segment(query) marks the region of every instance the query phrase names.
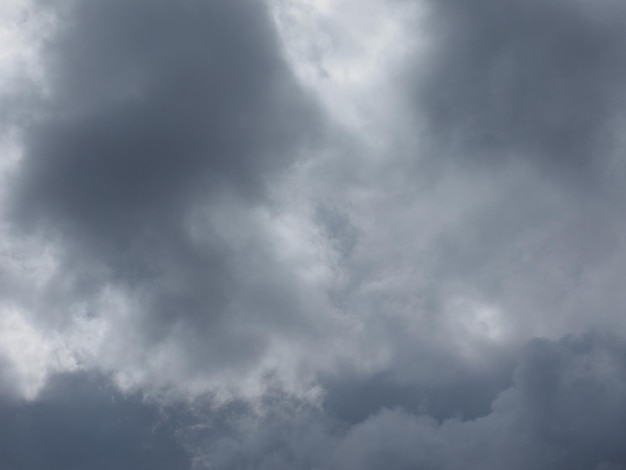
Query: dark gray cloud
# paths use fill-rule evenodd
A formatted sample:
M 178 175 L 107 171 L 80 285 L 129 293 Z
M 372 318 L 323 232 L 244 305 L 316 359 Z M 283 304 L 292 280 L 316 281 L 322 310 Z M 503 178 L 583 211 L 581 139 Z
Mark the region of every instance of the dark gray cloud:
M 626 458 L 622 443 L 626 432 L 624 421 L 626 413 L 626 347 L 624 341 L 613 336 L 590 334 L 581 337 L 567 337 L 559 341 L 534 340 L 527 344 L 513 376 L 513 385 L 500 393 L 484 416 L 469 420 L 454 418 L 438 421 L 427 414 L 412 413 L 402 408 L 381 407 L 357 423 L 347 424 L 327 409 L 310 407 L 276 395 L 266 401 L 262 416 L 241 408 L 208 420 L 219 433 L 209 432 L 196 443 L 198 452 L 206 458 L 204 468 L 309 468 L 332 469 L 420 468 L 431 469 L 496 469 L 500 468 L 579 469 L 625 468 Z
M 24 157 L 14 178 L 8 207 L 17 231 L 56 240 L 62 248 L 59 274 L 46 289 L 43 309 L 53 325 L 63 324 L 71 305 L 84 304 L 87 316 L 98 316 L 92 301 L 106 288 L 114 288 L 133 300 L 131 324 L 112 328 L 136 328 L 138 343 L 157 348 L 173 334 L 194 351 L 187 363 L 191 371 L 226 363 L 241 365 L 253 362 L 267 346 L 266 333 L 254 324 L 280 322 L 289 330 L 303 327 L 291 312 L 298 307 L 292 279 L 275 258 L 273 242 L 258 220 L 257 209 L 269 210 L 268 186 L 271 178 L 290 167 L 305 150 L 323 137 L 323 122 L 314 100 L 299 87 L 283 57 L 267 6 L 261 2 L 243 0 L 174 2 L 130 1 L 67 2 L 40 7 L 50 9 L 56 18 L 55 32 L 41 47 L 48 94 L 40 99 L 31 120 L 23 127 Z M 234 246 L 227 225 L 235 232 L 245 234 L 244 247 Z M 250 320 L 247 330 L 235 325 Z
M 97 374 L 78 373 L 56 376 L 50 380 L 36 401 L 26 403 L 12 400 L 0 401 L 0 415 L 3 424 L 0 430 L 0 466 L 3 470 L 72 469 L 92 468 L 97 469 L 180 469 L 191 468 L 191 459 L 177 439 L 175 427 L 178 423 L 164 415 L 156 405 L 144 401 L 140 395 L 124 395 L 108 380 Z
M 542 169 L 569 177 L 583 172 L 588 179 L 615 150 L 615 135 L 624 113 L 624 79 L 626 75 L 625 30 L 626 13 L 622 4 L 613 0 L 596 2 L 550 0 L 525 2 L 480 0 L 468 2 L 452 0 L 440 2 L 427 2 L 427 20 L 420 27 L 426 29 L 428 59 L 417 64 L 415 103 L 419 114 L 425 118 L 428 131 L 451 153 L 468 160 L 506 161 L 511 157 L 521 157 L 539 164 Z
M 390 406 L 398 407 L 415 414 L 427 415 L 438 420 L 453 418 L 472 419 L 488 414 L 493 398 L 511 383 L 510 371 L 515 367 L 509 363 L 496 368 L 480 371 L 458 370 L 456 376 L 441 383 L 430 382 L 422 383 L 418 380 L 411 380 L 405 377 L 394 376 L 393 367 L 379 373 L 358 375 L 349 370 L 320 380 L 325 394 L 325 408 L 330 415 L 349 424 L 360 423 L 381 409 Z
M 50 38 L 43 51 L 46 74 L 51 93 L 26 133 L 26 160 L 17 184 L 16 211 L 22 218 L 47 218 L 50 223 L 88 232 L 87 237 L 129 244 L 128 238 L 139 231 L 174 224 L 183 216 L 191 201 L 229 186 L 246 196 L 259 193 L 264 173 L 290 163 L 298 146 L 318 132 L 315 111 L 292 78 L 280 54 L 276 38 L 263 4 L 248 1 L 171 3 L 173 2 L 65 2 L 57 11 L 59 33 Z

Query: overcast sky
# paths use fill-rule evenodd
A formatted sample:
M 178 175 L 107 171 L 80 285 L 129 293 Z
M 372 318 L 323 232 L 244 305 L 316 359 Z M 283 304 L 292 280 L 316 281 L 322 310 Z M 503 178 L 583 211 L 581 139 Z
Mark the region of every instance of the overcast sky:
M 0 470 L 168 469 L 177 470 L 403 470 L 626 470 L 626 3 L 617 0 L 1 0 L 0 15 Z

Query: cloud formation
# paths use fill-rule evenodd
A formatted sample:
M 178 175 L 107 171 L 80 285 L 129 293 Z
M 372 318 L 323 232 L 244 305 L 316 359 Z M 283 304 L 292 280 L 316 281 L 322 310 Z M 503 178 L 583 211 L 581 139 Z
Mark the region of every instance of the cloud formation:
M 177 440 L 171 424 L 160 412 L 157 406 L 145 402 L 138 396 L 124 396 L 105 378 L 96 374 L 57 375 L 46 386 L 35 403 L 24 403 L 1 400 L 0 405 L 0 415 L 4 424 L 0 433 L 2 444 L 0 448 L 0 468 L 8 470 L 32 469 L 125 468 L 152 468 L 157 469 L 190 468 L 191 462 L 187 452 Z
M 107 330 L 132 330 L 135 344 L 117 344 L 123 352 L 107 351 L 123 362 L 133 355 L 132 348 L 137 347 L 137 361 L 145 362 L 144 352 L 155 349 L 177 368 L 165 381 L 204 369 L 252 367 L 267 348 L 266 328 L 275 323 L 298 331 L 303 325 L 289 320 L 299 308 L 298 282 L 284 268 L 266 227 L 271 209 L 269 186 L 271 178 L 295 163 L 308 146 L 322 138 L 323 122 L 314 102 L 297 84 L 281 54 L 267 9 L 257 2 L 137 2 L 65 3 L 55 9 L 57 32 L 45 44 L 42 50 L 49 92 L 24 130 L 24 158 L 15 174 L 7 208 L 19 233 L 41 233 L 56 240 L 59 251 L 56 273 L 44 290 L 46 316 L 58 316 L 55 322 L 66 323 L 69 309 L 83 308 L 87 317 L 100 317 L 93 299 L 114 296 L 128 312 L 128 318 L 106 312 L 102 316 Z
M 584 469 L 624 468 L 626 457 L 622 444 L 626 406 L 624 395 L 626 383 L 625 343 L 620 339 L 589 334 L 583 337 L 567 337 L 558 341 L 534 340 L 525 347 L 520 362 L 515 370 L 513 385 L 497 395 L 488 414 L 472 420 L 453 418 L 438 421 L 427 415 L 418 415 L 401 408 L 383 408 L 356 424 L 348 426 L 323 410 L 302 408 L 282 400 L 283 410 L 277 412 L 273 405 L 260 422 L 250 426 L 250 418 L 243 413 L 238 420 L 231 420 L 231 428 L 207 439 L 209 446 L 199 448 L 206 456 L 207 468 L 268 468 L 375 469 L 385 466 L 396 469 L 422 468 L 427 469 L 495 469 L 499 468 Z
M 433 45 L 428 49 L 428 62 L 417 65 L 421 76 L 416 88 L 417 110 L 425 116 L 429 128 L 438 139 L 451 140 L 462 147 L 456 151 L 472 158 L 502 161 L 514 156 L 529 159 L 553 174 L 571 176 L 583 172 L 586 179 L 612 155 L 624 112 L 624 77 L 626 66 L 623 6 L 616 2 L 553 1 L 505 2 L 489 1 L 462 2 L 454 1 L 427 2 L 428 33 Z
M 31 59 L 5 62 L 15 78 L 1 84 L 0 199 L 0 414 L 13 424 L 3 431 L 0 468 L 155 468 L 483 469 L 510 468 L 617 470 L 624 467 L 624 319 L 626 262 L 623 143 L 626 13 L 619 2 L 566 0 L 529 1 L 249 0 L 106 0 L 48 2 L 20 2 L 3 33 L 31 53 Z

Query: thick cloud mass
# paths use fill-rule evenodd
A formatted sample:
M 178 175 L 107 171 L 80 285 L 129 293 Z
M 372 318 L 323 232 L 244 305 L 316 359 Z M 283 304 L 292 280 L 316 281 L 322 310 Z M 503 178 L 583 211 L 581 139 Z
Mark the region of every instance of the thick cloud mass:
M 2 468 L 171 468 L 208 468 L 233 469 L 245 468 L 268 469 L 314 468 L 329 469 L 423 468 L 428 469 L 498 469 L 504 467 L 515 469 L 620 469 L 626 467 L 623 437 L 626 431 L 626 343 L 615 336 L 589 334 L 583 337 L 567 337 L 557 341 L 535 340 L 526 345 L 513 375 L 513 384 L 497 395 L 485 415 L 469 420 L 454 418 L 435 420 L 429 414 L 414 413 L 402 407 L 382 407 L 357 422 L 346 422 L 324 404 L 320 407 L 291 398 L 279 390 L 269 390 L 264 399 L 253 406 L 241 401 L 215 409 L 196 404 L 191 413 L 172 408 L 159 411 L 136 396 L 123 396 L 101 377 L 82 374 L 59 376 L 50 381 L 36 402 L 28 404 L 3 403 L 0 408 L 5 426 L 2 431 Z
M 139 346 L 138 361 L 148 348 L 164 349 L 177 374 L 229 364 L 234 366 L 250 364 L 266 347 L 266 334 L 255 328 L 256 316 L 272 324 L 299 307 L 285 274 L 268 243 L 257 212 L 266 210 L 268 178 L 295 163 L 297 155 L 321 135 L 321 119 L 312 100 L 299 88 L 283 59 L 267 8 L 258 1 L 65 2 L 55 8 L 58 30 L 43 47 L 49 90 L 31 123 L 25 128 L 25 157 L 14 182 L 9 208 L 21 231 L 44 232 L 61 241 L 60 276 L 47 287 L 46 317 L 59 313 L 61 323 L 71 305 L 84 301 L 87 316 L 98 316 L 92 300 L 107 289 L 119 290 L 123 302 L 130 304 L 128 323 L 113 325 L 114 329 L 132 329 Z M 229 224 L 240 238 L 242 247 L 234 246 Z M 186 356 L 182 365 L 176 365 L 176 354 Z M 169 351 L 168 337 L 175 342 Z
M 188 2 L 180 6 L 171 2 L 78 2 L 59 14 L 60 32 L 43 50 L 53 92 L 43 111 L 44 117 L 30 129 L 28 148 L 29 158 L 21 186 L 23 210 L 51 211 L 75 224 L 81 224 L 93 230 L 114 230 L 115 226 L 132 224 L 137 215 L 158 217 L 181 209 L 180 205 L 201 189 L 231 183 L 244 192 L 254 191 L 259 184 L 260 173 L 289 161 L 294 150 L 291 146 L 314 132 L 313 112 L 291 78 L 277 48 L 276 39 L 262 5 L 254 2 Z
M 209 435 L 198 451 L 205 453 L 207 468 L 268 468 L 375 469 L 385 466 L 396 469 L 498 469 L 504 467 L 514 469 L 586 469 L 625 468 L 626 460 L 622 442 L 626 427 L 626 348 L 622 339 L 594 335 L 577 338 L 568 337 L 558 341 L 534 340 L 525 347 L 520 362 L 515 371 L 513 385 L 498 395 L 485 416 L 466 421 L 454 418 L 438 421 L 427 415 L 415 415 L 402 408 L 382 409 L 352 426 L 347 426 L 322 410 L 302 407 L 284 400 L 278 412 L 273 405 L 260 422 L 250 426 L 250 417 L 244 412 L 230 412 L 236 419 L 213 418 L 215 425 L 222 428 L 220 435 Z
M 428 31 L 434 43 L 427 63 L 418 65 L 424 76 L 417 88 L 418 111 L 426 116 L 429 129 L 440 139 L 456 142 L 462 147 L 455 150 L 467 158 L 487 158 L 502 161 L 512 156 L 531 159 L 551 171 L 567 175 L 584 171 L 586 179 L 598 160 L 604 160 L 614 151 L 616 124 L 624 110 L 624 79 L 626 75 L 625 30 L 626 13 L 622 4 L 610 0 L 591 3 L 582 1 L 541 0 L 528 2 L 479 0 L 470 2 L 452 1 L 428 2 Z
M 157 469 L 190 468 L 191 462 L 185 450 L 177 440 L 170 421 L 163 417 L 155 405 L 146 403 L 139 396 L 124 396 L 108 381 L 98 375 L 78 374 L 56 376 L 44 389 L 36 403 L 0 402 L 0 414 L 3 424 L 0 433 L 0 467 L 4 470 L 35 469 L 103 469 L 118 468 Z
M 626 8 L 618 0 L 410 0 L 70 0 L 55 2 L 9 0 L 0 7 L 0 48 L 0 74 L 9 69 L 11 78 L 0 82 L 0 420 L 0 469 L 78 468 L 267 469 L 462 469 L 617 470 L 626 468 L 626 325 L 625 150 Z
M 43 49 L 52 93 L 36 121 L 27 129 L 26 160 L 16 185 L 15 212 L 25 219 L 42 220 L 70 233 L 106 257 L 127 257 L 132 245 L 145 246 L 149 232 L 156 239 L 184 243 L 176 232 L 193 203 L 201 204 L 212 193 L 231 186 L 245 197 L 258 195 L 265 172 L 291 161 L 298 145 L 315 132 L 314 112 L 291 78 L 277 48 L 276 40 L 263 7 L 255 2 L 188 2 L 180 6 L 171 2 L 77 2 L 58 12 L 59 32 Z

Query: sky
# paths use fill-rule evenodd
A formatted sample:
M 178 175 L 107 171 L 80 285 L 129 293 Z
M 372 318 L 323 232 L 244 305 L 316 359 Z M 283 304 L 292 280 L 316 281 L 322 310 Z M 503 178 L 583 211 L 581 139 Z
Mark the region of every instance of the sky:
M 146 469 L 155 470 L 409 470 L 626 470 L 626 185 L 626 3 L 616 0 L 3 0 L 0 5 L 0 423 L 0 470 Z

